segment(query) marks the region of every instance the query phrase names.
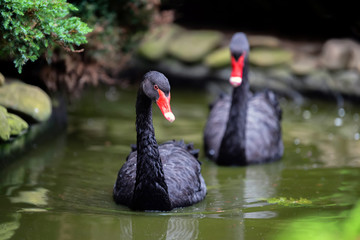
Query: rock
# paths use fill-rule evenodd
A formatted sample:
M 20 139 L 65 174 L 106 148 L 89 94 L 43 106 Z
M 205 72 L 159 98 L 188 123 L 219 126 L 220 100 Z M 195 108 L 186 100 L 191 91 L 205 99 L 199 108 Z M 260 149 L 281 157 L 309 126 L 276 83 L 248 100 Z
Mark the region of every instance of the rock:
M 352 40 L 348 39 L 332 39 L 325 42 L 325 43 L 322 50 L 321 59 L 321 65 L 326 68 L 330 70 L 335 70 L 346 69 L 349 65 L 350 64 L 353 52 L 356 47 L 357 44 Z
M 348 68 L 358 70 L 356 71 L 360 72 L 360 45 L 355 43 L 352 47 L 352 51 L 351 58 L 348 64 Z
M 320 54 L 322 50 L 323 44 L 322 42 L 316 42 L 318 41 L 312 42 L 307 42 L 309 41 L 301 42 L 302 41 L 298 42 L 298 40 L 295 44 L 294 41 L 291 45 L 292 45 L 291 49 L 295 49 L 293 50 L 297 51 L 298 55 L 318 55 Z M 287 45 L 289 45 L 290 44 L 288 42 Z
M 298 58 L 295 58 L 293 61 L 290 66 L 290 68 L 295 75 L 299 75 L 302 76 L 307 75 L 316 70 L 318 66 L 318 62 L 317 58 L 308 56 L 304 57 Z
M 296 79 L 289 69 L 290 68 L 280 67 L 273 67 L 275 68 L 268 69 L 266 72 L 266 74 L 268 81 L 276 82 L 280 82 L 285 85 L 289 88 L 292 88 L 300 90 L 301 89 L 301 85 L 298 80 L 299 79 Z
M 156 67 L 159 71 L 175 76 L 179 78 L 192 79 L 190 80 L 202 79 L 208 76 L 209 70 L 210 69 L 206 66 L 201 64 L 192 65 L 188 65 L 174 59 L 165 59 L 159 63 Z
M 5 78 L 1 72 L 0 74 L 0 87 L 4 85 L 5 83 Z
M 18 116 L 14 114 L 10 113 L 7 112 L 7 109 L 2 106 L 0 106 L 0 139 L 4 141 L 10 140 L 10 136 L 19 135 L 25 130 L 29 127 L 27 123 L 23 119 Z
M 343 93 L 351 95 L 355 95 L 360 96 L 360 76 L 358 72 L 353 70 L 344 70 L 346 71 L 341 71 L 335 74 L 334 78 L 336 82 L 337 88 L 337 90 L 342 92 Z
M 223 81 L 229 81 L 229 80 L 231 73 L 232 70 L 230 66 L 228 67 L 217 69 L 214 71 L 212 71 L 211 75 L 212 75 L 211 77 L 215 79 L 217 79 Z
M 278 47 L 281 45 L 281 41 L 277 38 L 272 36 L 252 35 L 249 35 L 248 38 L 249 43 L 251 47 L 266 47 L 273 48 Z
M 66 125 L 63 118 L 66 114 L 66 107 L 65 103 L 61 100 L 62 98 L 61 96 L 56 98 L 55 95 L 55 99 L 59 100 L 60 106 L 53 108 L 53 112 L 48 120 L 44 122 L 33 124 L 28 129 L 25 134 L 22 134 L 15 137 L 11 137 L 9 141 L 3 142 L 0 146 L 0 167 L 7 167 L 7 165 L 12 163 L 21 156 L 24 156 L 29 150 L 33 149 L 35 145 L 40 145 L 46 143 L 46 146 L 43 151 L 50 153 L 54 151 L 54 149 L 60 149 L 64 147 L 64 137 L 62 133 L 64 132 Z M 60 134 L 60 138 L 56 137 Z M 51 142 L 51 145 L 47 144 L 47 143 Z
M 313 72 L 307 76 L 303 79 L 304 83 L 304 88 L 307 90 L 314 91 L 318 91 L 322 92 L 327 93 L 332 90 L 337 91 L 336 88 L 336 84 L 331 76 L 327 71 L 323 70 L 318 70 Z
M 10 127 L 8 123 L 7 116 L 6 118 L 7 113 L 7 109 L 1 106 L 0 107 L 0 140 L 5 141 L 9 140 L 10 138 Z
M 52 109 L 51 102 L 49 97 L 44 91 L 37 87 L 19 82 L 15 82 L 7 84 L 0 88 L 0 104 L 9 109 L 11 109 L 31 117 L 32 118 L 37 121 L 45 121 L 50 117 Z
M 257 90 L 262 90 L 265 88 L 267 88 L 277 92 L 285 93 L 290 91 L 291 89 L 288 78 L 291 78 L 291 74 L 290 74 L 288 69 L 284 68 L 263 69 L 259 68 L 252 68 L 249 73 L 250 84 L 252 88 L 253 88 Z
M 23 119 L 18 116 L 14 114 L 9 113 L 7 114 L 7 118 L 10 128 L 10 135 L 19 135 L 25 131 L 29 127 L 27 123 Z
M 267 85 L 267 76 L 264 71 L 263 71 L 258 68 L 254 68 L 256 67 L 249 69 L 249 82 L 251 87 L 255 89 L 264 89 Z
M 216 50 L 211 53 L 204 59 L 204 63 L 211 68 L 222 68 L 230 65 L 231 61 L 229 47 L 227 46 Z
M 171 42 L 169 46 L 169 54 L 174 57 L 182 61 L 189 63 L 193 63 L 201 61 L 205 56 L 221 43 L 223 36 L 220 32 L 216 31 L 206 30 L 199 30 L 197 31 L 188 31 L 184 32 Z
M 170 42 L 175 35 L 181 31 L 181 27 L 174 24 L 169 24 L 167 25 L 163 25 L 150 31 L 145 37 L 144 40 L 138 49 L 138 54 L 143 57 L 149 60 L 156 61 L 160 60 L 162 58 L 166 55 L 168 46 Z
M 263 67 L 268 67 L 280 65 L 285 64 L 290 64 L 292 60 L 293 54 L 289 51 L 284 49 L 274 48 L 255 48 L 251 50 L 249 59 L 250 63 L 256 66 Z

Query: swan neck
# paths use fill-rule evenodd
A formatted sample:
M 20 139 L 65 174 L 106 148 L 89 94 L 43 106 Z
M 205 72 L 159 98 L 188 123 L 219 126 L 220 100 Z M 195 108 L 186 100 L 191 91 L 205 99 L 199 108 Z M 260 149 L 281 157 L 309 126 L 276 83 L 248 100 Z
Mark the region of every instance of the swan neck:
M 227 123 L 225 132 L 220 146 L 218 162 L 219 164 L 228 165 L 246 165 L 245 142 L 246 144 L 246 123 L 248 103 L 250 92 L 248 78 L 248 65 L 245 61 L 242 84 L 240 86 L 233 88 L 231 104 Z
M 155 136 L 152 119 L 152 102 L 143 92 L 139 90 L 138 96 L 136 104 L 136 121 L 137 143 L 138 155 L 143 152 L 145 154 L 149 155 L 150 152 L 144 151 L 138 151 L 143 149 L 149 147 L 153 150 L 151 153 L 155 156 L 150 157 L 155 158 L 159 155 L 158 146 L 156 141 Z
M 139 89 L 136 105 L 136 120 L 137 142 L 137 154 L 136 177 L 133 201 L 134 208 L 145 210 L 168 210 L 170 207 L 170 202 L 162 164 L 152 122 L 152 100 L 145 95 L 141 89 Z

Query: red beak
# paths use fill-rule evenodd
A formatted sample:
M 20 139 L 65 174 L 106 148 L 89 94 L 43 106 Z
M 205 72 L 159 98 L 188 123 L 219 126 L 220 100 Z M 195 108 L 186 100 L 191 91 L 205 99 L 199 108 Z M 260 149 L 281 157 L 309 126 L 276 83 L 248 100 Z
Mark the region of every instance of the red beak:
M 159 97 L 157 101 L 156 102 L 161 111 L 164 116 L 168 121 L 173 122 L 175 119 L 175 117 L 171 110 L 170 103 L 170 92 L 168 97 L 166 97 L 164 92 L 159 89 L 157 89 L 158 93 L 159 93 Z
M 243 71 L 245 54 L 244 54 L 240 56 L 238 60 L 235 59 L 234 56 L 231 56 L 232 71 L 231 74 L 230 79 L 230 83 L 235 87 L 237 87 L 241 85 L 242 81 Z

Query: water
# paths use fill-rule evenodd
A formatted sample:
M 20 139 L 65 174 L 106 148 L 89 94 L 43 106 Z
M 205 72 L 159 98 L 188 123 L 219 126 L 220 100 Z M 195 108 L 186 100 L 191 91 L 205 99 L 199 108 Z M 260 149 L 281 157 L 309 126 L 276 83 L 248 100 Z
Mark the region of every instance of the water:
M 360 143 L 359 138 L 360 108 L 347 103 L 340 110 L 335 104 L 312 100 L 300 106 L 282 99 L 285 153 L 281 162 L 245 167 L 220 167 L 208 161 L 201 152 L 202 172 L 208 187 L 208 193 L 205 200 L 193 206 L 174 210 L 170 212 L 134 212 L 123 206 L 116 205 L 112 199 L 112 189 L 118 171 L 130 150 L 129 145 L 136 142 L 134 109 L 136 90 L 118 90 L 114 88 L 105 88 L 86 92 L 81 100 L 72 104 L 69 110 L 69 125 L 67 132 L 34 149 L 0 172 L 0 239 L 141 239 L 275 239 L 287 229 L 290 223 L 305 218 L 314 217 L 326 222 L 340 222 L 347 218 L 349 210 L 353 208 L 360 196 Z M 202 91 L 172 90 L 172 109 L 176 117 L 175 123 L 168 123 L 154 104 L 154 124 L 158 142 L 174 139 L 184 139 L 188 142 L 194 142 L 196 147 L 202 149 L 202 132 L 208 112 L 207 105 L 214 97 Z M 303 224 L 295 225 L 294 231 L 303 232 Z

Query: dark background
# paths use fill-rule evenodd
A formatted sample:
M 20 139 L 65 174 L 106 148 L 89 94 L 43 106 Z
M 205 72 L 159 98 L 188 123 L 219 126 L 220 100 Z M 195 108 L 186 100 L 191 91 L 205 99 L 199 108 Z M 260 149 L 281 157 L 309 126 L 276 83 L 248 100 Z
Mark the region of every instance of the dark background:
M 205 28 L 241 31 L 275 35 L 293 38 L 300 38 L 304 40 L 336 38 L 350 37 L 359 40 L 360 38 L 360 5 L 358 0 L 348 1 L 315 1 L 310 0 L 296 1 L 289 1 L 274 0 L 270 1 L 262 0 L 238 1 L 230 0 L 211 1 L 206 0 L 171 0 L 163 2 L 163 9 L 170 9 L 172 8 L 176 10 L 176 18 L 175 22 L 194 28 Z

